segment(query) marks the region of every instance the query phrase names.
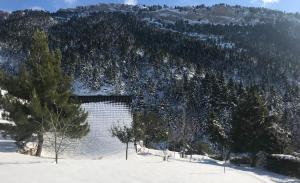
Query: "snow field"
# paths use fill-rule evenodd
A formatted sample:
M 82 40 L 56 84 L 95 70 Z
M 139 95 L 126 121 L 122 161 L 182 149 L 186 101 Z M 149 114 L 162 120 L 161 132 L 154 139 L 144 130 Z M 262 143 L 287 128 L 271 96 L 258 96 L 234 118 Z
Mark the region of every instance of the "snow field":
M 125 152 L 110 156 L 106 156 L 101 159 L 61 159 L 58 165 L 54 164 L 54 160 L 49 158 L 39 158 L 31 156 L 18 154 L 13 152 L 0 152 L 0 182 L 3 183 L 57 183 L 143 183 L 197 183 L 201 182 L 206 183 L 299 183 L 298 180 L 264 171 L 256 169 L 244 168 L 227 168 L 226 173 L 224 174 L 222 165 L 212 161 L 201 161 L 195 162 L 183 161 L 177 158 L 170 158 L 168 162 L 164 162 L 161 156 L 151 154 L 152 150 L 148 150 L 148 154 L 138 155 L 134 152 L 134 149 L 130 149 L 129 160 L 125 161 Z

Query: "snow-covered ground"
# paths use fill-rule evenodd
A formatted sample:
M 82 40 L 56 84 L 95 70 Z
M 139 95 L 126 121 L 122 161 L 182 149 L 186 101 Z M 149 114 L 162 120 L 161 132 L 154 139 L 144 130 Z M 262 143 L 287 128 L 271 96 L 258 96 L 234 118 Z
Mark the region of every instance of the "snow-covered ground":
M 149 154 L 140 155 L 136 155 L 132 148 L 129 156 L 129 160 L 126 162 L 124 153 L 105 157 L 101 159 L 82 159 L 78 160 L 66 159 L 61 159 L 57 165 L 53 163 L 53 159 L 45 158 L 39 158 L 16 153 L 11 149 L 6 149 L 12 141 L 6 141 L 2 139 L 0 145 L 0 182 L 3 183 L 58 183 L 139 183 L 200 183 L 267 183 L 299 183 L 300 181 L 298 180 L 256 169 L 246 168 L 227 168 L 226 173 L 223 172 L 223 166 L 207 158 L 199 156 L 197 161 L 189 162 L 188 159 L 182 160 L 172 158 L 167 162 L 162 161 L 162 157 L 157 155 L 161 154 L 157 151 L 149 150 Z M 2 145 L 5 141 L 5 146 Z

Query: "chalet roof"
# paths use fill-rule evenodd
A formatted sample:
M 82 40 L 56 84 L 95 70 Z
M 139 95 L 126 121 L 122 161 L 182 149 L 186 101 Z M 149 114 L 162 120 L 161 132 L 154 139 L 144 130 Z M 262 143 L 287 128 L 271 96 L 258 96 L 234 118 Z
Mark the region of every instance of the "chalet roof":
M 128 105 L 130 105 L 132 101 L 132 97 L 130 96 L 112 96 L 96 95 L 92 95 L 90 96 L 75 96 L 73 97 L 77 99 L 82 103 L 86 103 L 103 102 L 121 103 L 124 103 Z

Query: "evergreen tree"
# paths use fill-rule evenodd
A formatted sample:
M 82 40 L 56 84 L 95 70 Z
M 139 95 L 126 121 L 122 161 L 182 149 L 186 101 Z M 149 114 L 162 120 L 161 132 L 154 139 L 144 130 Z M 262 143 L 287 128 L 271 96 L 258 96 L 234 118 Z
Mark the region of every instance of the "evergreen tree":
M 251 152 L 253 156 L 252 166 L 256 165 L 255 164 L 255 157 L 258 152 L 265 149 L 267 143 L 266 140 L 262 138 L 264 134 L 266 128 L 266 124 L 265 119 L 267 115 L 267 110 L 264 99 L 255 87 L 248 88 L 247 94 L 241 98 L 236 109 L 233 114 L 232 128 L 232 132 L 233 148 L 235 152 Z
M 144 112 L 136 113 L 135 116 L 133 130 L 136 140 L 143 140 L 144 143 L 148 148 L 151 143 L 155 143 L 167 141 L 168 137 L 168 127 L 164 120 L 160 117 L 158 113 L 156 112 L 150 111 L 152 112 Z
M 300 127 L 299 123 L 300 119 L 300 90 L 298 86 L 292 86 L 288 88 L 285 94 L 283 99 L 284 103 L 284 108 L 285 106 L 283 117 L 281 121 L 282 121 L 282 124 L 285 124 L 291 132 L 292 134 L 292 140 L 293 146 L 297 148 L 298 150 L 300 147 Z
M 19 145 L 24 145 L 28 141 L 37 136 L 37 148 L 36 155 L 39 156 L 41 155 L 44 139 L 44 134 L 48 132 L 53 132 L 54 124 L 61 126 L 73 126 L 67 131 L 60 129 L 56 129 L 56 132 L 60 133 L 64 133 L 69 137 L 79 138 L 88 133 L 88 125 L 86 121 L 87 114 L 83 111 L 75 101 L 71 99 L 71 80 L 69 76 L 64 75 L 61 66 L 61 55 L 59 51 L 51 52 L 49 49 L 47 35 L 43 32 L 38 31 L 34 33 L 30 54 L 28 59 L 17 74 L 12 76 L 10 75 L 5 76 L 3 80 L 3 88 L 7 90 L 8 94 L 2 97 L 2 101 L 3 107 L 6 112 L 5 117 L 15 123 L 15 127 L 11 131 Z M 53 120 L 53 116 L 55 116 L 55 120 Z
M 282 123 L 278 115 L 277 115 L 271 114 L 273 115 L 269 115 L 266 119 L 266 123 L 270 125 L 267 129 L 265 133 L 263 138 L 265 139 L 269 139 L 268 143 L 269 143 L 265 150 L 266 152 L 273 153 L 286 154 L 290 153 L 291 147 L 292 149 L 291 138 L 291 132 L 286 128 L 282 126 Z
M 211 112 L 213 113 L 210 113 L 208 121 L 208 131 L 211 141 L 218 144 L 219 145 L 221 145 L 221 149 L 220 149 L 222 152 L 222 156 L 223 154 L 225 149 L 228 148 L 229 143 L 229 139 L 228 134 L 225 133 L 225 130 L 223 126 L 215 113 Z
M 234 109 L 233 117 L 231 135 L 232 141 L 232 147 L 235 152 L 252 152 L 252 166 L 255 166 L 256 160 L 256 154 L 260 151 L 264 151 L 270 153 L 280 153 L 283 148 L 285 148 L 288 138 L 288 133 L 281 128 L 275 120 L 274 116 L 269 116 L 269 112 L 267 108 L 265 99 L 263 93 L 256 87 L 251 87 L 247 90 L 246 94 L 241 97 L 235 110 Z M 287 138 L 286 140 L 283 139 Z

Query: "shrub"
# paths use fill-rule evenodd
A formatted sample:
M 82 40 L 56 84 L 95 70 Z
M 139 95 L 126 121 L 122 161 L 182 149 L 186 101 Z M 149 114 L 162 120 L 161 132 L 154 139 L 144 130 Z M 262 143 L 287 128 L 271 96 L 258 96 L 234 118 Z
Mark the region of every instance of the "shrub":
M 225 159 L 221 156 L 223 155 L 214 154 L 213 155 L 209 155 L 209 157 L 216 160 L 222 161 Z
M 271 171 L 281 174 L 295 177 L 300 178 L 300 158 L 295 157 L 290 155 L 280 155 L 272 154 L 274 155 L 269 155 L 267 158 L 267 163 L 266 168 Z
M 296 152 L 293 152 L 292 155 L 298 158 L 300 158 L 300 153 Z
M 230 158 L 230 163 L 237 165 L 246 165 L 244 164 L 250 165 L 251 163 L 251 158 L 248 156 L 242 156 L 240 157 L 234 157 Z

